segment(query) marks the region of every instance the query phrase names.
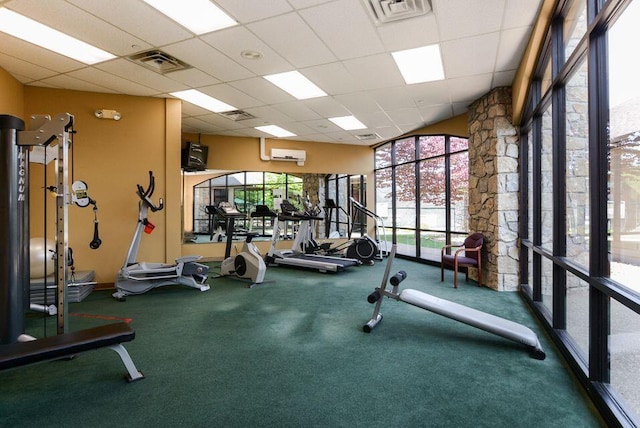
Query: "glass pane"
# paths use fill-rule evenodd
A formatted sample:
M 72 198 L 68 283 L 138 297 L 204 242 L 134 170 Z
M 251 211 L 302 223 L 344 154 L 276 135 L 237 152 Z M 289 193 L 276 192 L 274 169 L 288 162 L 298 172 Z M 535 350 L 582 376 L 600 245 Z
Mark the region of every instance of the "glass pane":
M 274 198 L 280 198 L 284 197 L 285 193 L 285 174 L 265 173 L 265 199 L 264 204 L 271 209 L 275 209 L 274 202 Z
M 587 79 L 588 68 L 586 61 L 581 64 L 578 70 L 568 81 L 566 87 L 566 192 L 566 219 L 567 223 L 566 246 L 566 256 L 572 261 L 588 269 L 589 263 L 589 183 L 588 104 Z
M 380 168 L 385 167 L 391 165 L 391 145 L 390 143 L 375 149 L 375 168 Z
M 406 139 L 401 140 L 397 140 L 395 144 L 395 164 L 399 164 L 415 160 L 415 138 L 411 137 Z
M 461 153 L 450 155 L 451 208 L 451 227 L 452 231 L 461 232 L 468 232 L 468 195 L 469 165 L 468 152 Z
M 552 146 L 553 148 L 552 134 L 551 105 L 542 115 L 542 129 L 541 162 L 541 216 L 542 246 L 550 250 L 554 247 L 552 245 L 553 219 L 553 161 Z
M 416 191 L 415 164 L 413 163 L 396 167 L 395 179 L 396 183 L 396 227 L 406 227 L 415 229 L 416 221 Z
M 442 157 L 419 162 L 420 180 L 420 193 L 421 209 L 420 228 L 425 229 L 442 231 L 446 231 L 446 224 L 445 165 L 445 159 Z
M 338 197 L 336 201 L 337 206 L 341 208 L 337 210 L 337 216 L 339 223 L 339 230 L 340 236 L 344 237 L 348 236 L 349 219 L 346 212 L 348 207 L 349 202 L 348 187 L 348 177 L 343 176 L 337 180 L 338 190 Z
M 449 144 L 449 150 L 451 153 L 454 152 L 468 149 L 468 139 L 464 138 L 454 137 L 450 137 Z
M 568 59 L 574 50 L 576 46 L 585 33 L 587 28 L 586 15 L 586 0 L 573 0 L 570 5 L 569 9 L 564 20 L 563 27 L 563 37 L 565 45 L 565 59 Z
M 610 304 L 611 312 L 611 333 L 609 337 L 610 367 L 610 382 L 613 388 L 622 398 L 625 403 L 634 411 L 636 415 L 640 415 L 640 396 L 637 391 L 640 383 L 640 348 L 640 316 L 623 305 L 612 299 Z
M 550 260 L 545 257 L 542 257 L 541 280 L 542 304 L 548 309 L 550 313 L 553 313 L 553 264 Z
M 421 159 L 437 156 L 444 154 L 445 150 L 445 136 L 419 136 L 419 155 Z
M 541 95 L 544 95 L 546 91 L 550 88 L 552 79 L 552 71 L 551 62 L 548 60 L 543 71 L 543 75 L 541 81 Z
M 375 199 L 376 203 L 375 212 L 381 219 L 384 224 L 379 236 L 377 237 L 380 241 L 381 249 L 389 251 L 391 250 L 392 235 L 392 193 L 391 168 L 385 168 L 375 172 L 376 192 Z
M 640 292 L 640 284 L 637 280 L 640 269 L 640 110 L 640 81 L 637 77 L 637 56 L 630 51 L 629 41 L 640 39 L 640 1 L 633 1 L 624 12 L 608 33 L 610 101 L 610 131 L 609 152 L 610 158 L 608 212 L 609 221 L 611 261 L 610 277 L 634 290 Z
M 297 198 L 303 196 L 303 179 L 292 175 L 286 175 L 287 184 L 286 193 L 287 197 L 293 201 L 297 201 Z
M 446 233 L 440 232 L 424 231 L 420 233 L 421 258 L 434 261 L 440 261 L 441 252 L 441 248 L 446 244 Z
M 567 271 L 566 273 L 567 301 L 567 331 L 576 342 L 585 361 L 588 361 L 589 347 L 589 284 Z

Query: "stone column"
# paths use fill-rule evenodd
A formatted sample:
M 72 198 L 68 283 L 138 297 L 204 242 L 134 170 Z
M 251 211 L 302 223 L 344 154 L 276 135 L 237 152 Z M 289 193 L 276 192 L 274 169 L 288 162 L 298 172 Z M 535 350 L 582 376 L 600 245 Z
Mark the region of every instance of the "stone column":
M 516 129 L 512 124 L 512 107 L 511 88 L 501 87 L 493 90 L 470 105 L 469 114 L 469 232 L 481 232 L 486 236 L 483 257 L 483 283 L 490 288 L 501 291 L 515 291 L 519 288 L 518 271 L 519 174 L 519 137 Z M 469 274 L 476 279 L 475 270 Z

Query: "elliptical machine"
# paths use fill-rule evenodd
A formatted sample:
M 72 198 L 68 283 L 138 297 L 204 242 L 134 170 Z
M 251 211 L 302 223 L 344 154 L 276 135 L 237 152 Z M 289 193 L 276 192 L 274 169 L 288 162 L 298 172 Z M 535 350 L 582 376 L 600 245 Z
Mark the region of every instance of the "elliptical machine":
M 143 231 L 150 234 L 155 227 L 147 218 L 148 209 L 154 212 L 161 211 L 164 207 L 163 198 L 159 199 L 158 205 L 153 204 L 151 197 L 155 189 L 155 179 L 152 171 L 149 171 L 149 186 L 145 189 L 137 183 L 137 194 L 140 199 L 138 221 L 124 265 L 117 274 L 115 283 L 117 290 L 112 296 L 120 301 L 125 301 L 127 295 L 143 294 L 150 290 L 161 286 L 173 284 L 182 284 L 205 292 L 211 288 L 207 283 L 209 266 L 195 262 L 203 256 L 187 256 L 176 259 L 176 264 L 137 262 L 137 255 Z
M 219 217 L 226 219 L 227 237 L 225 253 L 225 257 L 221 265 L 220 272 L 220 276 L 225 276 L 234 275 L 240 278 L 250 279 L 253 282 L 246 287 L 251 288 L 265 282 L 264 278 L 266 270 L 266 265 L 263 258 L 255 244 L 251 241 L 255 235 L 250 232 L 247 235 L 240 252 L 235 256 L 231 256 L 232 237 L 236 218 L 244 218 L 245 214 L 237 210 L 234 206 L 227 202 L 221 202 L 216 209 Z M 256 212 L 251 213 L 251 217 L 275 217 L 278 215 L 268 210 L 267 206 L 257 206 L 260 207 Z

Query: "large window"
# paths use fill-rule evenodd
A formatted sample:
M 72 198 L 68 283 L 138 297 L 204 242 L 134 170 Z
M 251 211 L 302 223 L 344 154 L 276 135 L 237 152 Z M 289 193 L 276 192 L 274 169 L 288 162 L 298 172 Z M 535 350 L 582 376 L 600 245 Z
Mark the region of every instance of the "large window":
M 390 242 L 393 237 L 398 245 L 398 253 L 406 256 L 435 261 L 439 261 L 441 247 L 453 240 L 457 243 L 468 231 L 468 179 L 469 174 L 468 139 L 454 136 L 435 135 L 409 137 L 388 143 L 376 149 L 375 159 L 376 213 L 384 219 L 387 230 L 387 238 Z
M 635 426 L 640 425 L 640 397 L 638 390 L 640 359 L 640 269 L 640 84 L 636 44 L 640 37 L 640 0 L 560 0 L 555 10 L 528 95 L 528 104 L 521 131 L 526 168 L 521 175 L 521 208 L 522 229 L 521 262 L 523 291 L 535 312 L 546 326 L 574 371 L 610 425 Z

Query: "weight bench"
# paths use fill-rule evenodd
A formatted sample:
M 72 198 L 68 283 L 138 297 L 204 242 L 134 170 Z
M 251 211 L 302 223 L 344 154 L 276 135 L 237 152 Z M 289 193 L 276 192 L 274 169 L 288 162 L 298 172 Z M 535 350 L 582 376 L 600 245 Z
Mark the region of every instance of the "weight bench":
M 117 353 L 128 371 L 127 380 L 131 382 L 144 378 L 143 374 L 138 370 L 122 343 L 132 341 L 135 337 L 135 332 L 126 322 L 120 322 L 44 338 L 31 341 L 13 343 L 13 344 L 0 345 L 0 370 L 10 369 L 41 362 L 64 358 L 70 358 L 77 354 L 91 350 L 107 347 Z

